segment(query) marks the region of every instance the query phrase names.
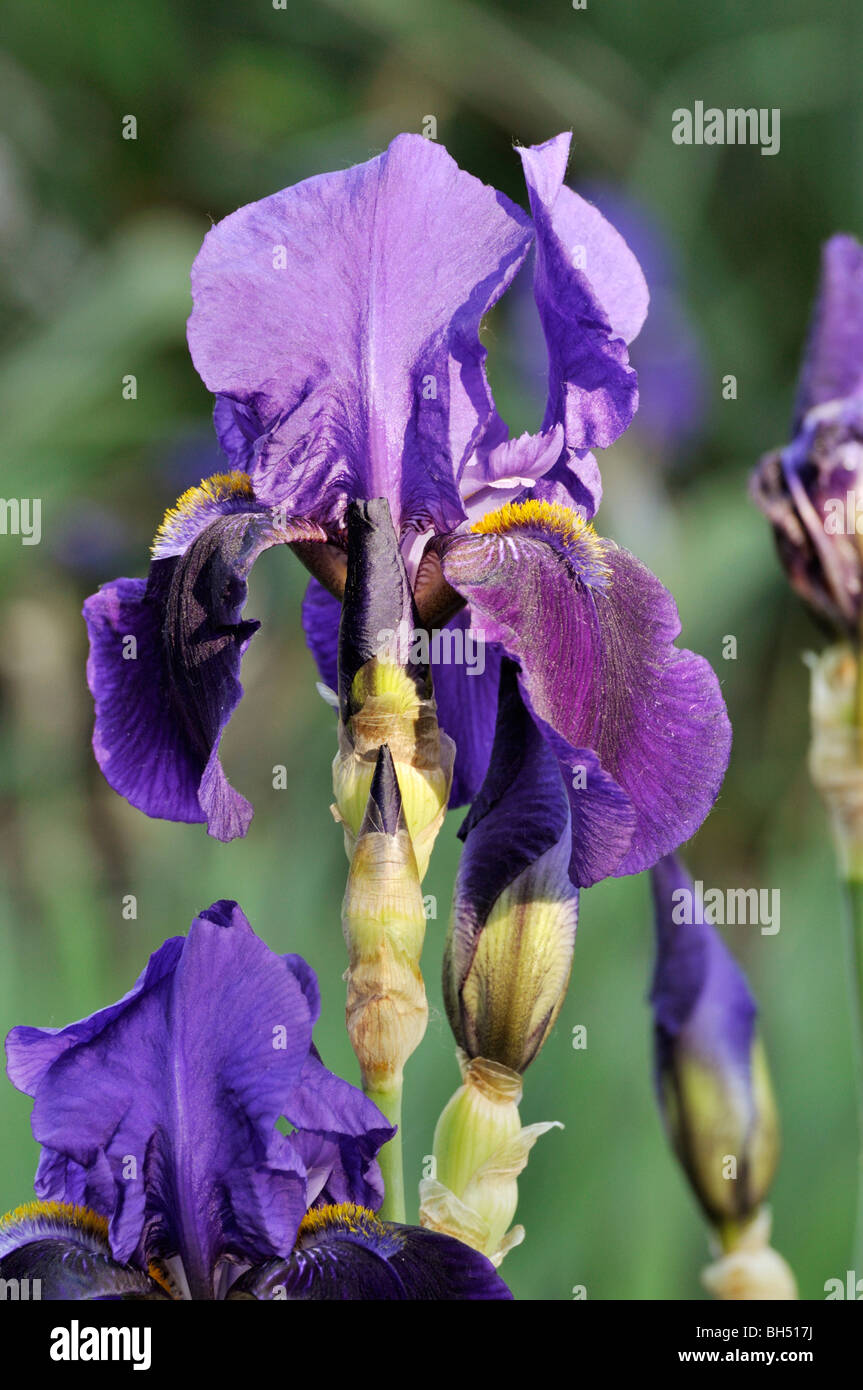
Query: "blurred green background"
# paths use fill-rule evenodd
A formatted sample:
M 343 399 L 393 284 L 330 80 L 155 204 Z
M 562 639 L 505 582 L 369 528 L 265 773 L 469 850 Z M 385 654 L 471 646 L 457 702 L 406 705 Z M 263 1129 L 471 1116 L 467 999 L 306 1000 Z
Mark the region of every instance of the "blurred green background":
M 143 574 L 154 529 L 181 489 L 219 467 L 206 394 L 185 350 L 189 266 L 212 219 L 311 174 L 367 158 L 429 115 L 460 164 L 525 203 L 513 142 L 536 143 L 567 127 L 575 132 L 569 181 L 616 206 L 651 275 L 655 311 L 633 356 L 642 380 L 641 420 L 603 460 L 606 494 L 599 525 L 646 560 L 678 596 L 685 641 L 717 665 L 735 728 L 735 753 L 719 804 L 687 854 L 693 873 L 710 885 L 780 888 L 780 934 L 733 926 L 724 933 L 757 991 L 784 1124 L 784 1155 L 773 1195 L 775 1242 L 795 1267 L 804 1297 L 814 1297 L 849 1264 L 854 1172 L 853 1076 L 839 905 L 824 817 L 806 778 L 807 684 L 801 653 L 821 640 L 784 587 L 766 525 L 746 500 L 746 476 L 761 451 L 785 441 L 821 241 L 835 229 L 863 233 L 863 118 L 859 77 L 863 14 L 859 0 L 721 0 L 699 7 L 682 0 L 503 3 L 457 0 L 337 0 L 308 4 L 87 0 L 6 0 L 0 70 L 0 451 L 3 494 L 43 499 L 42 544 L 0 536 L 0 1033 L 17 1021 L 58 1026 L 117 998 L 165 936 L 184 931 L 198 908 L 234 896 L 273 949 L 301 951 L 319 971 L 325 1001 L 318 1045 L 332 1069 L 357 1077 L 345 1033 L 339 912 L 346 861 L 329 809 L 334 730 L 297 622 L 305 575 L 289 553 L 270 552 L 255 569 L 247 613 L 264 621 L 244 663 L 245 698 L 222 743 L 227 774 L 257 809 L 247 840 L 222 847 L 197 827 L 151 822 L 109 791 L 91 756 L 82 599 L 107 578 Z M 528 1076 L 522 1117 L 566 1122 L 536 1146 L 520 1190 L 527 1239 L 504 1270 L 519 1298 L 565 1300 L 582 1284 L 592 1299 L 700 1298 L 704 1227 L 665 1145 L 651 1092 L 648 989 L 652 950 L 648 879 L 606 882 L 584 895 L 572 985 L 555 1032 Z M 449 816 L 426 883 L 440 908 L 428 931 L 425 967 L 432 1016 L 425 1044 L 409 1065 L 405 1128 L 409 1182 L 419 1179 L 437 1115 L 458 1080 L 438 979 L 462 813 Z M 543 379 L 526 297 L 516 290 L 487 325 L 490 370 L 501 411 L 516 430 L 539 425 Z M 693 104 L 781 108 L 781 151 L 673 145 L 670 113 Z M 37 1150 L 28 1130 L 29 1100 L 0 1085 L 0 1211 L 29 1197 Z M 289 790 L 272 790 L 272 767 L 290 768 Z M 122 399 L 121 378 L 137 376 L 138 400 Z M 122 897 L 137 895 L 137 921 L 122 919 Z M 572 1050 L 574 1025 L 588 1027 L 587 1051 Z M 737 376 L 737 400 L 722 399 L 722 376 Z M 138 119 L 137 141 L 120 137 L 124 115 Z M 725 636 L 737 637 L 737 659 L 722 659 Z

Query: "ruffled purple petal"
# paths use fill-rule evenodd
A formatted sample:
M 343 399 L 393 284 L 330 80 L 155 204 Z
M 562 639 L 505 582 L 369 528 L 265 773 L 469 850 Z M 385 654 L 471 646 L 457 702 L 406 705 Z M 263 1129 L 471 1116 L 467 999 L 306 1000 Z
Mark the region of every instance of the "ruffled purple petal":
M 693 835 L 717 797 L 730 750 L 730 728 L 716 677 L 704 659 L 672 645 L 680 630 L 674 599 L 634 557 L 602 540 L 575 513 L 529 504 L 487 520 L 488 533 L 455 537 L 444 548 L 443 568 L 446 579 L 471 605 L 474 622 L 521 664 L 523 688 L 535 716 L 553 729 L 572 750 L 593 749 L 603 769 L 626 794 L 635 809 L 636 823 L 629 848 L 616 868 L 618 875 L 640 871 Z M 591 796 L 589 769 L 582 795 Z
M 863 393 L 863 247 L 853 236 L 840 234 L 830 238 L 823 246 L 819 289 L 800 380 L 795 410 L 794 432 L 812 407 Z
M 549 395 L 542 429 L 562 421 L 569 451 L 609 446 L 630 424 L 638 403 L 637 376 L 629 366 L 626 344 L 639 330 L 647 307 L 647 290 L 637 262 L 623 240 L 598 211 L 563 185 L 570 142 L 570 134 L 563 134 L 540 146 L 520 149 L 537 236 L 534 291 L 549 353 Z
M 290 958 L 278 958 L 256 937 L 235 903 L 217 903 L 194 921 L 187 938 L 170 940 L 155 954 L 133 990 L 117 1004 L 64 1030 L 14 1029 L 7 1040 L 10 1078 L 34 1097 L 33 1131 L 51 1155 L 39 1171 L 44 1196 L 59 1201 L 80 1190 L 84 1171 L 103 1185 L 106 1163 L 112 1176 L 111 1249 L 118 1260 L 180 1256 L 194 1297 L 212 1297 L 214 1273 L 222 1256 L 259 1260 L 289 1252 L 307 1206 L 307 1173 L 299 1150 L 274 1128 L 279 1117 L 301 1122 L 305 1116 L 337 1137 L 353 1140 L 369 1171 L 376 1146 L 392 1133 L 373 1104 L 325 1070 L 311 1050 L 312 1021 L 317 1005 L 306 965 L 297 973 Z
M 241 659 L 259 623 L 242 619 L 249 569 L 263 549 L 292 539 L 323 540 L 324 533 L 302 521 L 279 521 L 253 497 L 244 474 L 210 480 L 183 498 L 158 534 L 148 580 L 120 579 L 105 585 L 85 602 L 84 612 L 91 643 L 86 675 L 97 708 L 93 744 L 97 760 L 111 787 L 148 815 L 184 822 L 207 822 L 210 835 L 226 841 L 245 834 L 252 816 L 251 806 L 227 781 L 218 756 L 222 733 L 243 693 L 239 678 Z
M 271 1262 L 247 1272 L 232 1288 L 229 1298 L 332 1301 L 339 1300 L 433 1300 L 438 1301 L 511 1299 L 511 1293 L 486 1257 L 451 1237 L 420 1228 L 385 1222 L 358 1208 L 334 1207 L 318 1212 L 301 1232 L 296 1248 L 288 1260 Z
M 192 271 L 194 306 L 187 331 L 193 360 L 208 387 L 231 402 L 219 408 L 222 445 L 247 461 L 259 497 L 331 526 L 352 499 L 387 497 L 398 534 L 408 526 L 448 529 L 463 518 L 456 478 L 493 410 L 478 333 L 481 318 L 512 280 L 532 240 L 529 219 L 502 195 L 461 171 L 441 146 L 415 135 L 401 135 L 378 157 L 353 168 L 313 178 L 239 210 L 209 231 Z

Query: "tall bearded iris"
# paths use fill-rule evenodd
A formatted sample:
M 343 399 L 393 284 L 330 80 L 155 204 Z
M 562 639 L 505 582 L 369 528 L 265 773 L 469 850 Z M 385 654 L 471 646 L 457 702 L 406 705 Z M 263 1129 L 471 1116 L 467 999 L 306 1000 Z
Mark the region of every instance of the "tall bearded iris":
M 337 635 L 347 564 L 349 505 L 386 503 L 420 624 L 480 632 L 489 645 L 484 674 L 432 660 L 439 720 L 457 747 L 451 805 L 474 799 L 491 756 L 501 657 L 517 662 L 522 699 L 571 787 L 572 879 L 580 885 L 643 868 L 693 834 L 715 799 L 728 755 L 730 733 L 717 681 L 705 661 L 673 646 L 680 628 L 672 598 L 640 563 L 592 530 L 601 490 L 593 448 L 608 446 L 627 427 L 637 406 L 637 385 L 626 352 L 646 313 L 647 291 L 635 257 L 599 212 L 563 185 L 569 135 L 521 151 L 532 216 L 460 170 L 440 145 L 403 134 L 382 155 L 355 168 L 310 179 L 232 214 L 209 232 L 193 269 L 189 342 L 195 365 L 216 397 L 215 425 L 231 470 L 185 495 L 160 528 L 148 580 L 118 580 L 87 600 L 96 754 L 109 783 L 149 815 L 206 823 L 223 840 L 246 832 L 252 808 L 228 783 L 217 758 L 220 736 L 240 696 L 239 660 L 257 625 L 241 617 L 249 567 L 265 547 L 288 543 L 314 573 L 303 611 L 307 636 L 327 685 L 337 685 Z M 489 391 L 479 322 L 514 277 L 535 244 L 534 293 L 549 352 L 548 401 L 539 433 L 510 438 Z
M 487 1260 L 454 1239 L 377 1218 L 383 1191 L 376 1156 L 394 1132 L 370 1100 L 324 1067 L 311 1039 L 320 1006 L 316 976 L 299 956 L 275 956 L 256 935 L 235 903 L 219 902 L 196 918 L 187 937 L 170 939 L 155 953 L 131 991 L 115 1004 L 63 1029 L 17 1028 L 7 1038 L 8 1070 L 15 1085 L 34 1097 L 33 1133 L 43 1147 L 35 1184 L 39 1200 L 0 1219 L 0 1277 L 38 1279 L 45 1299 L 493 1299 L 511 1296 Z

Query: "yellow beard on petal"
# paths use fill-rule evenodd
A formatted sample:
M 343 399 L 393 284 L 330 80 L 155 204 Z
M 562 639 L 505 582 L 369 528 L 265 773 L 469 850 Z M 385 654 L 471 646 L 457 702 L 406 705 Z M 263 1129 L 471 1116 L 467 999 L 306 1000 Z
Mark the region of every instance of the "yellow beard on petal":
M 561 504 L 545 500 L 529 499 L 521 502 L 509 502 L 498 509 L 485 515 L 472 525 L 471 532 L 480 535 L 504 535 L 510 531 L 535 529 L 549 536 L 557 538 L 576 561 L 580 555 L 589 561 L 596 576 L 605 579 L 610 578 L 611 571 L 604 558 L 606 543 L 591 524 L 576 511 Z
M 88 1208 L 69 1203 L 33 1201 L 19 1206 L 11 1211 L 0 1217 L 0 1230 L 6 1227 L 26 1224 L 31 1221 L 54 1221 L 65 1227 L 71 1226 L 78 1230 L 94 1236 L 108 1244 L 108 1223 L 107 1219 Z
M 254 501 L 253 485 L 248 475 L 239 469 L 228 473 L 215 474 L 186 490 L 172 507 L 168 508 L 158 529 L 151 548 L 154 555 L 166 543 L 171 543 L 176 526 L 199 510 L 229 499 Z
M 359 1205 L 351 1203 L 338 1203 L 310 1209 L 302 1220 L 297 1235 L 297 1244 L 304 1238 L 323 1233 L 335 1226 L 355 1232 L 376 1227 L 382 1234 L 385 1226 L 372 1211 Z

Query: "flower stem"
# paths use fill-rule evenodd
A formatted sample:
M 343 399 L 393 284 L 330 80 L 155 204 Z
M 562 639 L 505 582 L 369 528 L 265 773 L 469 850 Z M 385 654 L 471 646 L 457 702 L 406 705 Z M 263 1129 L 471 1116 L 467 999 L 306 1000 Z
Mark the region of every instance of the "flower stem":
M 385 1186 L 385 1194 L 380 1214 L 383 1219 L 402 1223 L 406 1222 L 406 1212 L 401 1119 L 403 1083 L 401 1078 L 386 1089 L 366 1089 L 367 1096 L 384 1114 L 393 1126 L 397 1126 L 397 1133 L 380 1151 L 378 1158 Z
M 857 1102 L 858 1109 L 857 1202 L 856 1225 L 853 1253 L 853 1268 L 863 1272 L 863 873 L 852 868 L 852 874 L 843 880 L 849 964 L 850 998 L 854 1031 Z

